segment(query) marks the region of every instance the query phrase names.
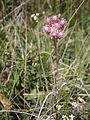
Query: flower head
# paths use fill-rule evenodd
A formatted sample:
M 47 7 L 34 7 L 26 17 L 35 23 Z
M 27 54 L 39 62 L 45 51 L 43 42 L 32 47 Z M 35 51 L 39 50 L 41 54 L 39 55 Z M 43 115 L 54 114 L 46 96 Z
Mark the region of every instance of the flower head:
M 49 26 L 45 26 L 43 29 L 43 33 L 44 32 L 48 34 L 51 32 L 50 27 Z
M 59 20 L 58 16 L 52 16 L 52 19 L 53 23 L 58 23 L 59 21 Z
M 51 26 L 52 24 L 52 22 L 50 18 L 47 18 L 46 21 L 46 25 L 47 25 Z
M 66 21 L 63 17 L 60 22 L 60 24 L 63 28 L 66 24 Z
M 59 17 L 55 15 L 55 16 L 50 17 L 46 19 L 44 29 L 43 27 L 43 32 L 47 34 L 47 36 L 48 34 L 50 38 L 53 39 L 59 39 L 63 38 L 65 33 L 64 32 L 63 30 L 66 24 L 66 20 L 63 18 L 61 19 L 57 18 Z

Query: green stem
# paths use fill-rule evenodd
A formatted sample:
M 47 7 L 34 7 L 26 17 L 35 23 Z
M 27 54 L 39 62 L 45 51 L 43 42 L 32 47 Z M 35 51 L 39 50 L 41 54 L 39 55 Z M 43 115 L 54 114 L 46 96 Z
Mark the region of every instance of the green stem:
M 25 109 L 25 92 L 26 80 L 26 76 L 27 72 L 26 74 L 27 69 L 26 71 L 27 63 L 27 1 L 25 1 L 25 30 L 26 28 L 25 35 L 26 39 L 25 44 L 25 68 L 24 81 L 24 111 Z M 25 117 L 24 118 L 25 120 Z
M 55 38 L 54 42 L 54 46 L 55 54 L 55 71 L 54 84 L 54 105 L 57 101 L 57 92 L 56 94 L 57 90 L 57 80 L 58 68 L 58 62 L 59 64 L 58 57 L 58 51 L 57 44 L 57 40 Z M 57 109 L 56 112 L 57 114 Z

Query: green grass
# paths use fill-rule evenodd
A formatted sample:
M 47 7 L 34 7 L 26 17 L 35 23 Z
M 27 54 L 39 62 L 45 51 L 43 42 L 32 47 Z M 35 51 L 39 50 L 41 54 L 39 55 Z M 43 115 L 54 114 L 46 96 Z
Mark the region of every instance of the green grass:
M 47 35 L 46 37 L 42 31 L 43 27 L 46 17 L 50 15 L 59 14 L 59 10 L 57 8 L 57 2 L 55 9 L 53 2 L 47 3 L 46 4 L 47 7 L 40 9 L 39 7 L 45 3 L 39 0 L 40 4 L 39 5 L 37 0 L 38 7 L 33 8 L 33 5 L 31 8 L 31 13 L 30 12 L 28 3 L 27 18 L 27 34 L 25 26 L 26 23 L 24 15 L 24 5 L 20 9 L 20 16 L 16 17 L 15 16 L 14 12 L 5 18 L 4 25 L 0 24 L 1 28 L 0 33 L 0 120 L 16 120 L 14 119 L 23 120 L 31 120 L 36 119 L 48 120 L 51 115 L 53 120 L 55 116 L 53 112 L 53 87 L 55 75 L 55 53 L 54 49 L 53 42 Z M 71 0 L 67 0 L 65 8 L 61 12 L 61 16 L 66 18 L 68 25 L 65 30 L 66 34 L 65 38 L 57 41 L 58 47 L 58 54 L 59 62 L 58 66 L 57 85 L 57 102 L 55 103 L 57 114 L 57 120 L 62 120 L 62 115 L 66 114 L 68 116 L 72 114 L 72 110 L 76 108 L 73 106 L 73 102 L 77 102 L 77 103 L 80 108 L 83 104 L 83 108 L 80 109 L 78 115 L 79 113 L 78 119 L 75 115 L 75 119 L 78 120 L 82 115 L 85 120 L 89 120 L 88 119 L 90 108 L 90 67 L 90 38 L 89 34 L 90 26 L 89 28 L 90 23 L 89 21 L 90 17 L 88 14 L 89 9 L 86 9 L 89 1 L 84 2 L 80 9 L 79 23 L 78 27 L 78 31 L 76 31 L 76 19 L 73 15 L 76 9 L 76 0 L 71 6 Z M 13 10 L 19 3 L 12 6 L 12 3 L 8 0 L 5 4 L 2 0 L 4 9 L 5 16 Z M 38 24 L 30 20 L 30 14 L 35 12 L 40 12 L 40 17 L 39 15 Z M 25 56 L 26 58 L 26 82 L 25 79 Z M 57 110 L 59 105 L 61 105 L 61 110 Z M 24 94 L 25 96 L 25 109 L 24 106 Z M 79 97 L 85 101 L 83 102 L 80 101 Z M 9 106 L 10 104 L 12 107 L 9 111 Z M 27 46 L 27 53 L 26 54 L 25 50 Z M 45 11 L 45 14 L 43 15 L 42 11 Z M 11 104 L 5 100 L 11 101 Z M 27 45 L 26 44 L 26 36 L 27 38 Z M 73 19 L 68 23 L 71 18 Z M 12 8 L 10 10 L 10 4 Z M 24 87 L 25 89 L 25 95 L 24 92 Z M 50 8 L 48 8 L 48 3 Z

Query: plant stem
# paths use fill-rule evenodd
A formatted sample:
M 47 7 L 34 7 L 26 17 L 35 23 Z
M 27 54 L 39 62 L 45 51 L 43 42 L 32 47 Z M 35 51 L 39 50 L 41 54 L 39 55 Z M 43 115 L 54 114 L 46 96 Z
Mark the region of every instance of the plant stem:
M 78 27 L 79 17 L 79 10 L 78 10 L 77 11 L 76 16 L 76 33 L 78 31 Z M 79 6 L 79 0 L 77 0 L 77 8 L 78 9 Z
M 58 68 L 58 62 L 59 64 L 58 57 L 58 53 L 57 44 L 57 40 L 55 38 L 54 42 L 54 46 L 55 54 L 55 71 L 54 84 L 54 102 L 53 100 L 54 104 L 57 102 L 57 92 L 56 94 L 57 90 L 57 86 L 56 83 L 57 85 L 57 80 Z M 53 111 L 54 111 L 54 110 L 53 109 Z
M 27 1 L 24 2 L 26 2 L 25 7 L 25 26 L 26 30 L 25 35 L 26 39 L 25 44 L 25 68 L 24 81 L 24 94 L 25 94 L 25 90 L 26 78 L 26 72 L 27 60 Z M 25 109 L 25 95 L 24 96 L 24 111 Z M 25 119 L 25 118 L 24 117 L 24 119 Z

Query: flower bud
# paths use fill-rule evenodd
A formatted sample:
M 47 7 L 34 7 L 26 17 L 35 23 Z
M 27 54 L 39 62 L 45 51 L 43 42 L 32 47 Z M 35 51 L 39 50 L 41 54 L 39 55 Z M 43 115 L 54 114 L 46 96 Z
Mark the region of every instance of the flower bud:
M 58 37 L 60 39 L 64 37 L 64 32 L 60 31 L 62 32 L 59 32 Z
M 51 20 L 52 19 L 48 18 L 46 20 L 46 25 L 47 25 L 51 26 L 52 24 Z
M 51 31 L 50 37 L 51 35 L 51 39 L 56 38 L 56 34 L 57 34 L 54 30 L 52 33 Z
M 60 29 L 60 24 L 57 22 L 58 23 L 54 23 L 55 28 Z
M 59 22 L 58 16 L 52 16 L 53 23 L 54 23 L 57 22 L 55 23 Z
M 43 31 L 43 32 L 48 33 L 52 32 L 51 31 L 49 26 L 44 26 Z
M 63 17 L 60 21 L 61 28 L 62 26 L 63 28 L 66 24 L 66 21 Z

